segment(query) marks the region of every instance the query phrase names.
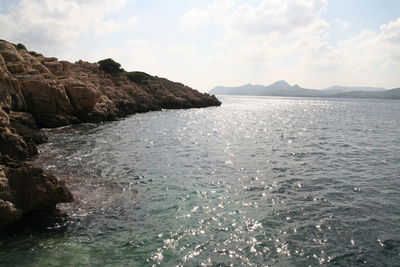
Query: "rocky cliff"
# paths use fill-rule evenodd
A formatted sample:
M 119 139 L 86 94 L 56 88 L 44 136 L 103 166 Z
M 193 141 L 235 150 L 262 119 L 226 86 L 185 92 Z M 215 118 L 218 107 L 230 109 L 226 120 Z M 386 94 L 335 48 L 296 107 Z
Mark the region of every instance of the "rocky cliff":
M 81 61 L 73 63 L 43 56 L 43 55 L 17 48 L 14 44 L 0 40 L 0 228 L 20 219 L 24 213 L 35 210 L 54 209 L 57 203 L 72 201 L 72 196 L 62 181 L 25 162 L 37 154 L 36 145 L 47 141 L 46 136 L 40 131 L 40 127 L 55 127 L 84 122 L 101 122 L 136 113 L 171 108 L 186 108 L 216 106 L 222 104 L 213 96 L 199 92 L 181 84 L 172 82 L 162 78 L 155 77 L 142 73 L 130 73 L 122 72 L 117 75 L 113 75 L 100 71 L 98 64 Z

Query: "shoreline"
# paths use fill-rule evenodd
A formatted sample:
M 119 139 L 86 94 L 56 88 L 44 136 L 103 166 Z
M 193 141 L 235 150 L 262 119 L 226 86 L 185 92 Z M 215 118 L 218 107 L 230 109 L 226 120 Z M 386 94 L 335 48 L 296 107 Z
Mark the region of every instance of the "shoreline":
M 206 93 L 201 93 L 185 85 L 147 74 L 146 79 L 135 82 L 127 76 L 131 73 L 124 73 L 117 75 L 102 72 L 99 68 L 99 64 L 80 61 L 72 63 L 52 58 L 47 58 L 40 54 L 29 52 L 24 49 L 18 49 L 14 44 L 0 40 L 0 229 L 18 222 L 24 215 L 32 212 L 55 211 L 58 203 L 73 202 L 73 195 L 66 186 L 64 181 L 60 180 L 28 162 L 38 155 L 37 145 L 48 142 L 43 128 L 53 128 L 84 123 L 98 123 L 115 120 L 139 113 L 169 109 L 180 109 L 199 108 L 222 105 L 217 98 Z

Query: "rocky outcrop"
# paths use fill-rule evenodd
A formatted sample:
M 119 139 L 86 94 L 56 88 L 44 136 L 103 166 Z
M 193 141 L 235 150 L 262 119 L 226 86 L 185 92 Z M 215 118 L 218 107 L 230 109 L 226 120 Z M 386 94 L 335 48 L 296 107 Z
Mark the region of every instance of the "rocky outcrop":
M 73 197 L 63 182 L 52 176 L 44 173 L 41 169 L 23 162 L 38 154 L 37 145 L 47 141 L 46 136 L 41 132 L 40 127 L 56 127 L 83 122 L 102 122 L 135 113 L 162 109 L 216 106 L 221 104 L 215 97 L 192 89 L 182 84 L 140 73 L 145 79 L 136 80 L 137 74 L 124 72 L 114 75 L 101 72 L 98 64 L 81 61 L 73 63 L 59 60 L 53 57 L 49 58 L 39 54 L 16 48 L 13 44 L 0 40 L 0 228 L 19 220 L 28 211 L 54 209 L 58 203 L 73 201 Z
M 20 219 L 24 213 L 36 210 L 50 210 L 55 208 L 58 203 L 72 201 L 72 195 L 65 186 L 64 182 L 60 181 L 54 177 L 43 173 L 39 168 L 21 162 L 37 154 L 37 150 L 36 145 L 47 140 L 45 136 L 41 131 L 37 129 L 32 116 L 28 113 L 14 112 L 6 113 L 1 105 L 0 107 L 0 228 L 12 223 Z
M 58 203 L 73 201 L 72 195 L 66 187 L 64 182 L 51 175 L 45 174 L 41 169 L 28 164 L 18 164 L 5 167 L 4 165 L 0 166 L 0 228 L 12 223 L 20 219 L 24 213 L 36 210 L 53 210 Z
M 25 212 L 28 211 L 40 209 L 46 209 L 54 207 L 57 203 L 72 201 L 72 195 L 64 185 L 64 182 L 57 180 L 54 176 L 46 174 L 39 168 L 27 164 L 23 164 L 17 168 L 7 168 L 6 173 L 13 202 L 17 207 Z
M 30 112 L 40 127 L 54 127 L 83 122 L 94 122 L 110 120 L 130 114 L 166 108 L 185 108 L 214 106 L 222 104 L 215 97 L 199 92 L 181 84 L 172 82 L 165 79 L 150 76 L 146 84 L 136 82 L 129 78 L 129 73 L 123 73 L 116 75 L 107 74 L 100 71 L 98 63 L 90 63 L 82 61 L 71 63 L 64 61 L 59 61 L 54 57 L 48 58 L 36 53 L 31 54 L 23 49 L 18 49 L 11 43 L 0 41 L 0 85 L 1 91 L 0 98 L 11 110 Z

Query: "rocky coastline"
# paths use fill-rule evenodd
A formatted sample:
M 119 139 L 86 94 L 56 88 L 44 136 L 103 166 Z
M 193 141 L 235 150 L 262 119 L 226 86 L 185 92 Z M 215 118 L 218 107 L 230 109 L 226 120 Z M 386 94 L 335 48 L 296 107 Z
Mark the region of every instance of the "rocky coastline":
M 51 128 L 86 122 L 100 122 L 112 120 L 135 113 L 176 108 L 197 108 L 222 105 L 217 98 L 206 93 L 201 93 L 185 85 L 143 73 L 131 73 L 123 72 L 116 75 L 100 71 L 99 64 L 80 61 L 73 63 L 27 51 L 24 47 L 0 40 L 0 229 L 21 219 L 24 214 L 34 211 L 55 210 L 57 203 L 73 202 L 73 196 L 62 181 L 27 162 L 38 154 L 37 145 L 48 141 L 41 128 Z

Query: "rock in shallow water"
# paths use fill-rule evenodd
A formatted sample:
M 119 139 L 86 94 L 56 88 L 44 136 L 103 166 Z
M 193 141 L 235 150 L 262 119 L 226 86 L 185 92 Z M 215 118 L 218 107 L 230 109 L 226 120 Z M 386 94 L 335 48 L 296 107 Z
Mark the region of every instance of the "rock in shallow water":
M 65 202 L 69 202 L 73 200 L 72 195 L 65 186 L 64 182 L 51 175 L 45 173 L 39 168 L 24 163 L 20 168 L 6 168 L 6 174 L 8 178 L 9 186 L 13 201 L 17 206 L 25 212 L 40 209 L 48 209 L 55 208 L 56 204 Z
M 46 174 L 39 168 L 28 164 L 10 161 L 6 163 L 8 166 L 0 165 L 0 228 L 20 219 L 24 213 L 35 210 L 43 210 L 54 209 L 58 203 L 72 202 L 73 198 L 71 193 L 66 186 L 64 182 L 51 175 Z

